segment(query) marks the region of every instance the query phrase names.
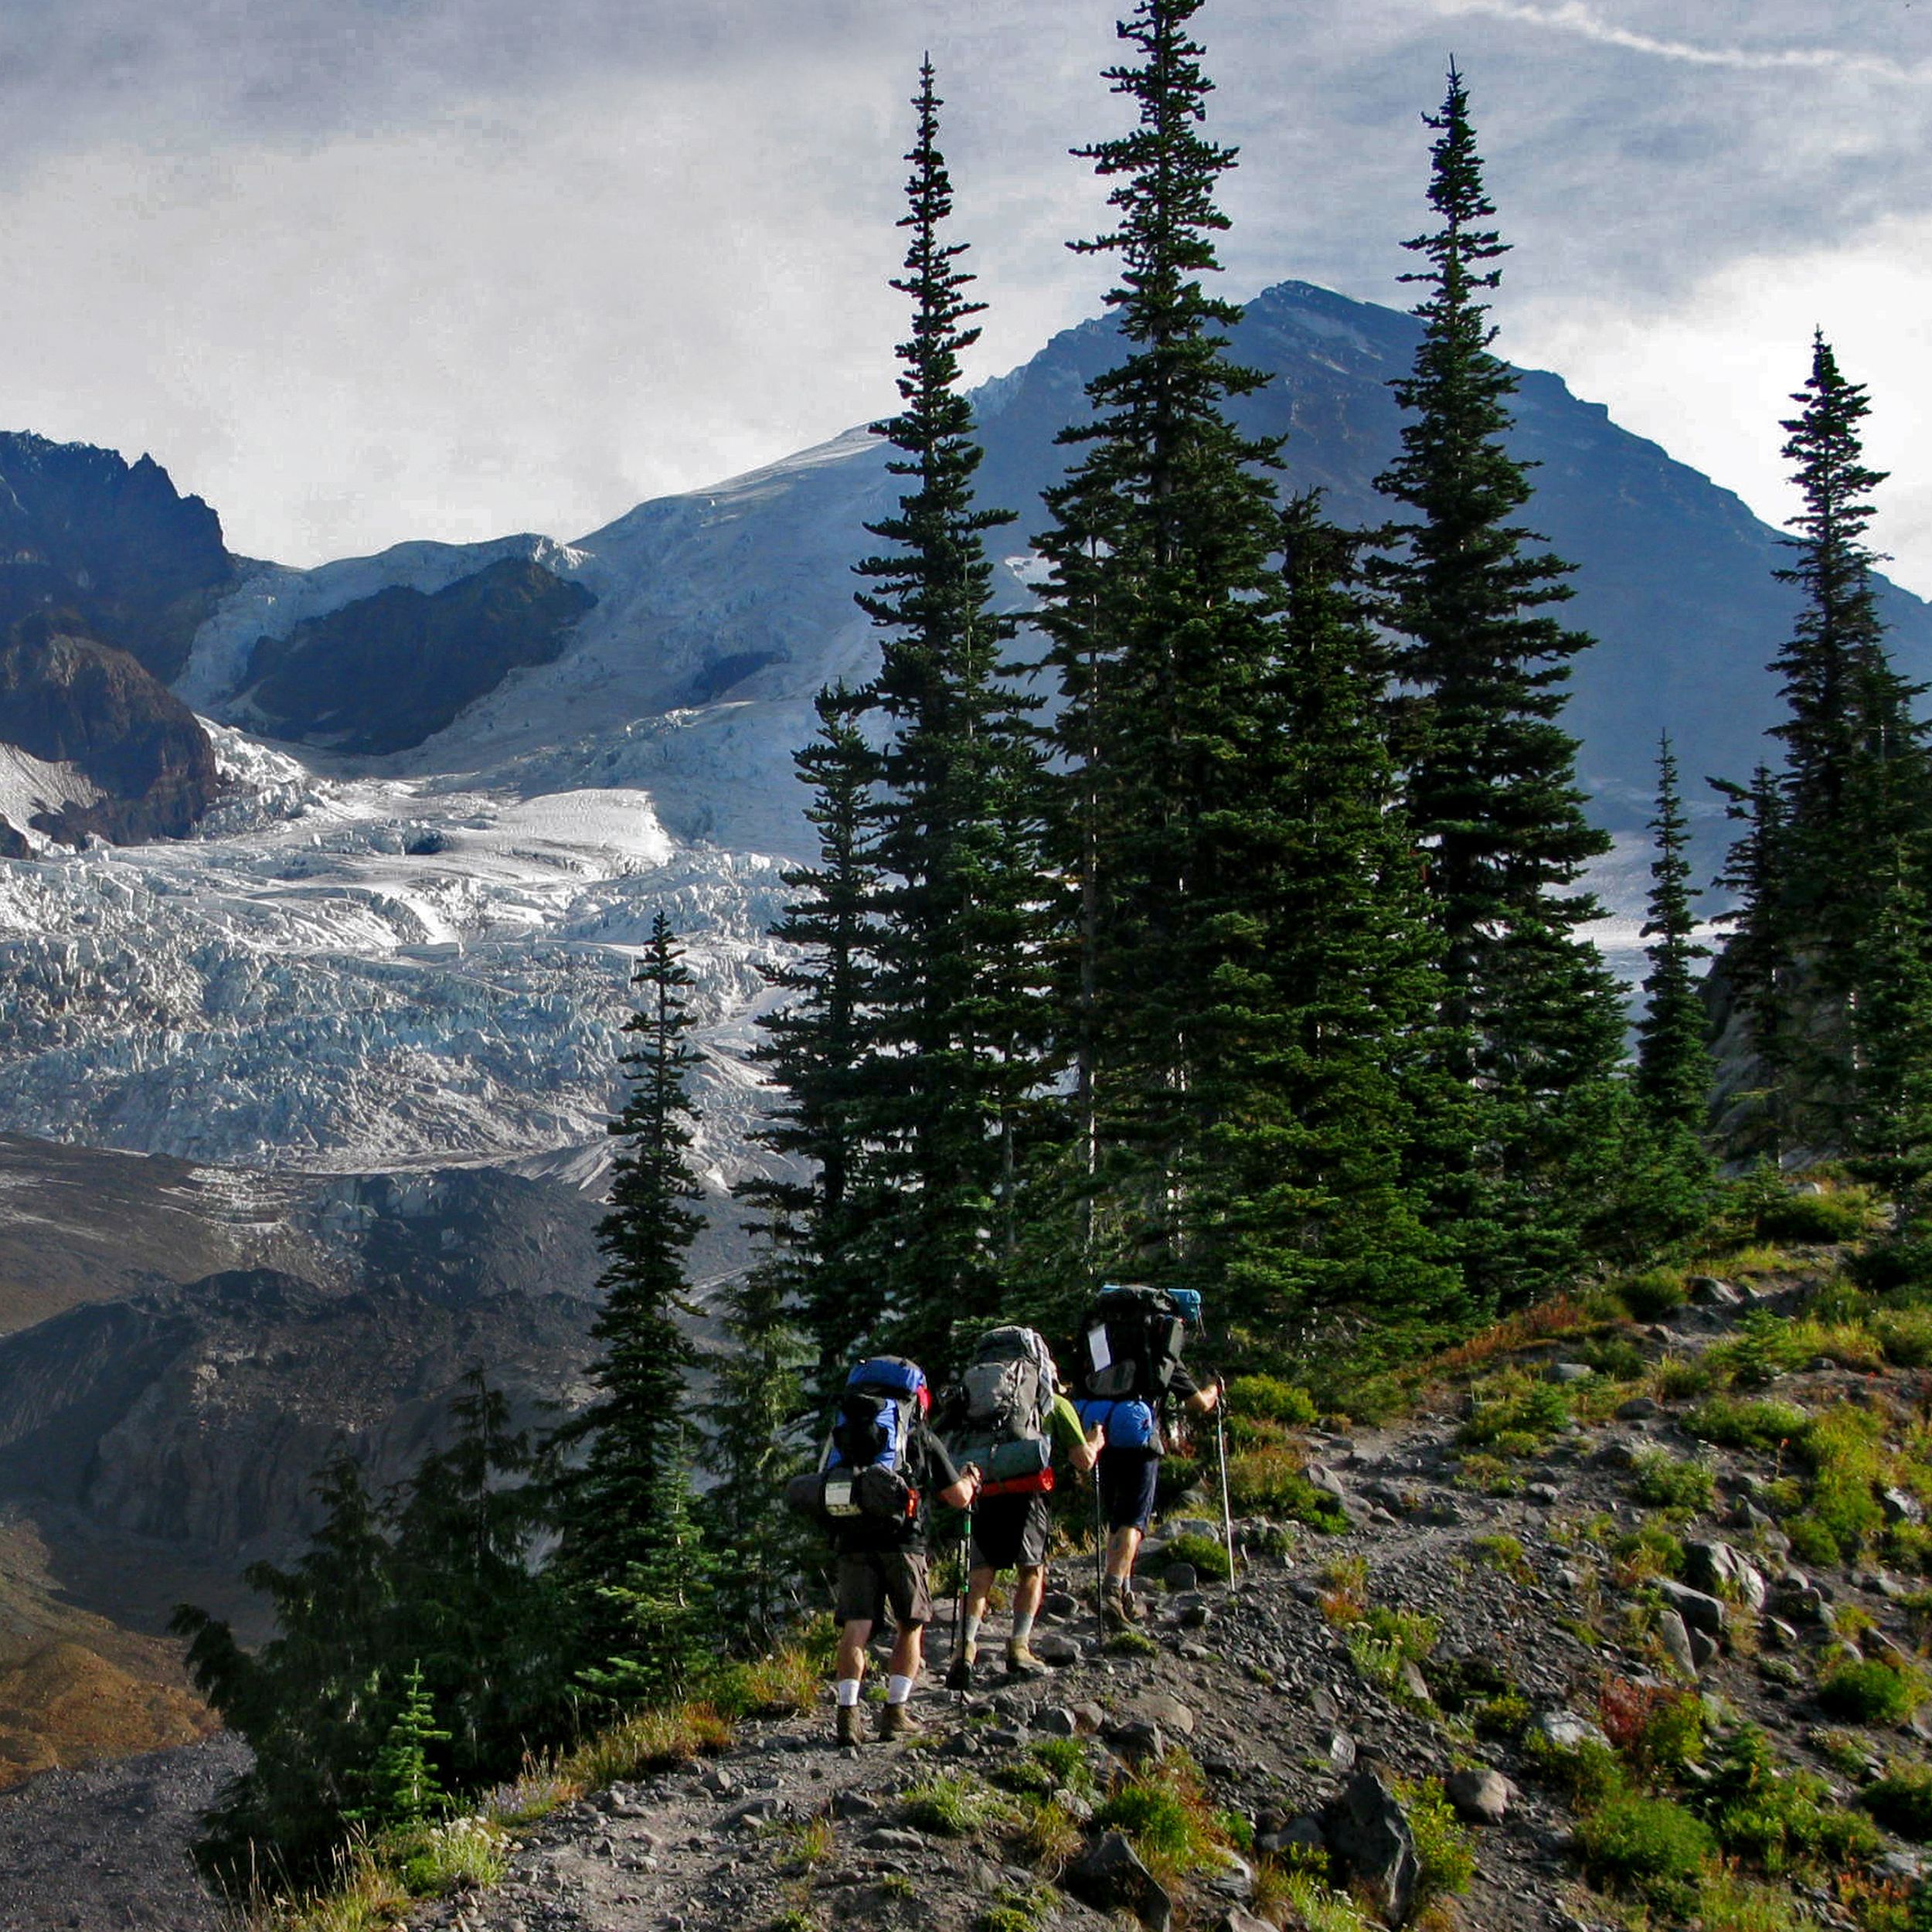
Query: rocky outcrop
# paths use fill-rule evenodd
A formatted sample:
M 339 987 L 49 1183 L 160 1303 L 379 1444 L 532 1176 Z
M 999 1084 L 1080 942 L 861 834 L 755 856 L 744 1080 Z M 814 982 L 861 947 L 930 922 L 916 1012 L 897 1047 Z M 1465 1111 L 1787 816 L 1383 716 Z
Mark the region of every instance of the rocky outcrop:
M 254 647 L 242 695 L 247 706 L 270 735 L 358 753 L 387 753 L 412 747 L 449 724 L 465 706 L 495 689 L 515 668 L 549 662 L 560 654 L 571 626 L 596 602 L 590 592 L 531 560 L 505 558 L 433 594 L 395 586 L 301 624 L 286 638 L 263 638 Z
M 479 1297 L 460 1307 L 390 1287 L 379 1294 L 330 1290 L 277 1270 L 255 1268 L 80 1308 L 0 1342 L 0 1495 L 39 1522 L 73 1592 L 136 1625 L 157 1626 L 179 1597 L 213 1579 L 226 1600 L 239 1566 L 257 1557 L 286 1558 L 315 1522 L 315 1473 L 336 1454 L 352 1453 L 377 1488 L 403 1476 L 437 1439 L 463 1376 L 481 1365 L 526 1421 L 579 1389 L 591 1310 L 585 1301 L 566 1295 Z
M 116 844 L 188 834 L 214 800 L 219 781 L 213 746 L 195 716 L 131 654 L 67 628 L 71 619 L 35 615 L 17 623 L 0 651 L 0 742 L 16 747 L 45 766 L 60 768 L 70 778 L 70 795 L 46 798 L 27 819 L 32 828 L 71 845 L 92 835 Z
M 0 435 L 0 631 L 25 617 L 60 610 L 75 614 L 88 632 L 128 653 L 155 679 L 169 682 L 184 666 L 196 630 L 236 573 L 216 514 L 199 497 L 181 497 L 165 471 L 145 454 L 131 466 L 112 451 L 11 432 Z

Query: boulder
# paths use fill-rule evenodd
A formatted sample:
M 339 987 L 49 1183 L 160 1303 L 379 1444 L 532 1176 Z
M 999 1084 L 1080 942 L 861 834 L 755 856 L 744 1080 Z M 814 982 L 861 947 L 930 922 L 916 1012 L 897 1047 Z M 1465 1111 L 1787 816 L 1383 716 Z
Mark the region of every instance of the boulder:
M 1458 1770 L 1444 1781 L 1444 1791 L 1460 1817 L 1466 1822 L 1494 1826 L 1504 1821 L 1515 1789 L 1504 1774 L 1485 1766 Z
M 1699 1666 L 1689 1631 L 1679 1611 L 1667 1607 L 1658 1614 L 1657 1635 L 1672 1661 L 1685 1675 L 1694 1679 L 1699 1675 Z
M 1706 1308 L 1731 1308 L 1743 1305 L 1746 1298 L 1736 1287 L 1708 1275 L 1693 1275 L 1687 1277 L 1685 1284 L 1688 1299 L 1696 1305 Z
M 1754 1613 L 1764 1610 L 1768 1594 L 1764 1578 L 1754 1565 L 1729 1543 L 1715 1539 L 1692 1541 L 1685 1545 L 1686 1571 L 1689 1582 L 1714 1595 L 1728 1588 Z
M 1599 1726 L 1568 1710 L 1559 1709 L 1540 1713 L 1535 1722 L 1535 1730 L 1550 1745 L 1561 1750 L 1573 1750 L 1586 1741 L 1607 1746 L 1608 1738 Z
M 1195 1590 L 1199 1580 L 1197 1570 L 1192 1563 L 1178 1562 L 1168 1565 L 1165 1571 L 1164 1580 L 1166 1588 L 1172 1592 L 1190 1592 Z
M 1413 1907 L 1420 1866 L 1413 1836 L 1400 1804 L 1376 1773 L 1366 1770 L 1356 1771 L 1342 1794 L 1321 1815 L 1325 1836 L 1349 1885 L 1365 1896 L 1379 1917 L 1392 1928 L 1405 1925 Z
M 1165 1932 L 1172 1917 L 1173 1900 L 1145 1866 L 1124 1834 L 1110 1829 L 1066 1869 L 1064 1883 L 1070 1892 L 1101 1912 L 1129 1911 L 1152 1932 Z
M 1713 1637 L 1722 1637 L 1727 1614 L 1724 1604 L 1716 1597 L 1669 1578 L 1658 1578 L 1655 1587 L 1669 1607 L 1676 1610 L 1690 1629 L 1702 1631 Z

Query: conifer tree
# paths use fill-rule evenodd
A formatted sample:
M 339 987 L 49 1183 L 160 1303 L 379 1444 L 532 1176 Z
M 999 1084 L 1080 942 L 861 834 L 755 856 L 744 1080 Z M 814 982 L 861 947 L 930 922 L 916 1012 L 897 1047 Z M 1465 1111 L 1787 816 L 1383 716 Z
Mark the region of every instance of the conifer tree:
M 739 1192 L 767 1217 L 772 1267 L 789 1261 L 790 1280 L 781 1291 L 796 1307 L 815 1353 L 813 1383 L 821 1393 L 837 1384 L 855 1352 L 875 1338 L 880 1315 L 874 1233 L 883 1203 L 868 1142 L 879 920 L 877 756 L 857 724 L 869 700 L 842 684 L 821 691 L 816 701 L 819 732 L 794 758 L 798 774 L 812 794 L 805 813 L 818 838 L 818 863 L 784 872 L 784 883 L 796 894 L 773 928 L 773 937 L 792 948 L 795 957 L 767 970 L 767 978 L 788 1000 L 760 1023 L 765 1037 L 753 1056 L 773 1082 L 774 1112 L 757 1137 L 767 1148 L 804 1170 L 804 1179 L 759 1179 Z
M 1251 769 L 1273 757 L 1276 781 L 1242 813 L 1253 889 L 1244 920 L 1228 923 L 1229 955 L 1217 980 L 1215 1032 L 1237 1065 L 1247 1097 L 1210 1128 L 1201 1192 L 1225 1216 L 1216 1233 L 1231 1308 L 1262 1335 L 1345 1321 L 1371 1328 L 1389 1349 L 1455 1328 L 1468 1313 L 1448 1242 L 1430 1225 L 1427 1175 L 1441 1143 L 1459 1138 L 1466 1098 L 1444 1071 L 1435 1028 L 1443 992 L 1413 842 L 1396 804 L 1397 779 L 1379 720 L 1387 658 L 1367 619 L 1354 560 L 1362 540 L 1324 522 L 1315 497 L 1293 500 L 1284 518 L 1282 547 L 1288 604 L 1270 676 L 1277 702 L 1256 709 L 1255 723 L 1269 740 L 1253 748 Z
M 770 1641 L 796 1597 L 796 1581 L 806 1562 L 805 1526 L 783 1505 L 783 1483 L 804 1461 L 795 1428 L 809 1406 L 803 1376 L 813 1355 L 798 1317 L 796 1259 L 783 1229 L 766 1225 L 764 1250 L 756 1263 L 719 1296 L 726 1347 L 713 1359 L 716 1395 L 701 1412 L 711 1435 L 706 1459 L 717 1481 L 701 1501 L 699 1514 L 716 1560 L 713 1588 L 719 1625 L 745 1648 Z
M 1858 1172 L 1884 1187 L 1906 1209 L 1902 1224 L 1922 1236 L 1927 1182 L 1932 1172 L 1932 919 L 1915 853 L 1903 851 L 1869 937 L 1865 968 L 1868 989 L 1853 1012 L 1854 1045 L 1858 1054 L 1851 1138 Z
M 1656 815 L 1651 825 L 1655 845 L 1648 917 L 1641 935 L 1655 942 L 1646 950 L 1651 970 L 1643 983 L 1646 1009 L 1638 1026 L 1637 1089 L 1653 1122 L 1682 1129 L 1694 1138 L 1702 1133 L 1709 1110 L 1713 1063 L 1706 1042 L 1708 1015 L 1693 970 L 1694 961 L 1709 956 L 1709 949 L 1696 942 L 1692 902 L 1699 894 L 1690 883 L 1687 825 L 1678 787 L 1678 766 L 1667 733 L 1660 741 Z
M 648 1675 L 652 1666 L 649 1634 L 634 1628 L 618 1597 L 638 1566 L 656 1566 L 696 1547 L 668 1535 L 657 1515 L 684 1495 L 685 1415 L 695 1352 L 677 1318 L 690 1311 L 682 1257 L 702 1223 L 689 1204 L 702 1192 L 689 1167 L 692 1137 L 686 1080 L 696 1056 L 689 1044 L 688 991 L 693 983 L 666 915 L 660 910 L 633 979 L 643 998 L 624 1029 L 638 1043 L 621 1056 L 633 1087 L 608 1131 L 621 1140 L 599 1238 L 607 1260 L 599 1284 L 604 1299 L 591 1330 L 600 1351 L 588 1372 L 599 1397 L 563 1434 L 585 1444 L 583 1461 L 565 1480 L 560 1564 L 581 1623 L 578 1645 L 588 1681 L 621 1680 L 633 1663 Z
M 436 1726 L 434 1699 L 425 1685 L 420 1665 L 413 1665 L 403 1680 L 402 1706 L 390 1726 L 369 1774 L 373 1791 L 371 1804 L 357 1817 L 379 1827 L 409 1827 L 421 1825 L 445 1807 L 447 1799 L 431 1765 L 429 1747 L 450 1740 L 451 1733 Z
M 895 449 L 887 469 L 906 483 L 896 513 L 866 527 L 891 547 L 858 565 L 871 586 L 856 599 L 882 631 L 880 669 L 867 695 L 887 725 L 878 770 L 879 895 L 868 1083 L 882 1192 L 873 1240 L 880 1267 L 876 1285 L 897 1346 L 937 1359 L 952 1321 L 993 1311 L 1014 1243 L 1019 1169 L 1030 1097 L 1039 1087 L 1042 1019 L 1038 952 L 1037 764 L 1022 702 L 1001 662 L 1012 624 L 993 612 L 984 533 L 1014 521 L 1012 512 L 976 507 L 972 481 L 981 460 L 959 360 L 978 338 L 962 243 L 947 240 L 953 189 L 938 142 L 940 102 L 930 60 L 923 64 L 907 196 L 906 271 L 892 285 L 912 301 L 912 332 L 900 348 L 901 412 L 872 427 Z
M 1863 464 L 1861 427 L 1869 406 L 1866 389 L 1843 378 L 1830 346 L 1818 335 L 1784 449 L 1804 501 L 1793 525 L 1795 563 L 1776 574 L 1803 594 L 1792 635 L 1774 661 L 1787 713 L 1774 730 L 1785 753 L 1778 780 L 1782 835 L 1772 899 L 1787 962 L 1787 1021 L 1777 1070 L 1791 1132 L 1810 1144 L 1840 1144 L 1857 1085 L 1855 1009 L 1870 990 L 1871 958 L 1903 848 L 1926 824 L 1930 802 L 1925 730 L 1911 712 L 1921 689 L 1900 678 L 1889 659 L 1872 572 L 1877 559 L 1864 539 L 1873 512 L 1869 495 L 1884 478 Z
M 1406 713 L 1405 803 L 1416 835 L 1429 854 L 1429 889 L 1447 991 L 1444 1012 L 1455 1068 L 1483 1097 L 1483 1122 L 1464 1186 L 1451 1188 L 1445 1209 L 1467 1233 L 1469 1266 L 1485 1294 L 1527 1296 L 1575 1264 L 1580 1211 L 1571 1162 L 1621 1048 L 1621 1014 L 1615 985 L 1577 928 L 1599 912 L 1577 883 L 1583 866 L 1609 842 L 1585 820 L 1574 773 L 1575 742 L 1560 724 L 1570 660 L 1590 641 L 1551 614 L 1570 594 L 1565 565 L 1514 519 L 1532 495 L 1525 468 L 1505 447 L 1515 376 L 1495 354 L 1485 293 L 1497 286 L 1505 245 L 1495 228 L 1462 77 L 1452 66 L 1442 112 L 1424 118 L 1436 133 L 1428 198 L 1441 226 L 1406 244 L 1428 264 L 1406 277 L 1426 291 L 1414 312 L 1424 325 L 1411 375 L 1393 385 L 1406 412 L 1400 453 L 1377 487 L 1413 513 L 1380 572 L 1387 621 L 1404 641 L 1395 668 L 1417 696 Z
M 1789 1138 L 1787 1077 L 1792 1056 L 1791 1003 L 1794 971 L 1784 886 L 1786 863 L 1786 807 L 1778 780 L 1767 765 L 1759 765 L 1748 787 L 1725 779 L 1711 781 L 1726 801 L 1726 816 L 1745 828 L 1732 843 L 1716 883 L 1732 896 L 1732 906 L 1716 917 L 1731 929 L 1713 972 L 1731 1011 L 1740 1016 L 1760 1083 L 1733 1109 L 1723 1129 L 1730 1151 L 1779 1161 Z
M 1053 735 L 1063 769 L 1053 812 L 1054 865 L 1069 886 L 1070 937 L 1061 996 L 1073 1015 L 1074 1162 L 1089 1196 L 1083 1258 L 1090 1270 L 1114 1263 L 1174 1280 L 1207 1266 L 1196 1190 L 1209 1128 L 1235 1106 L 1236 1062 L 1207 1023 L 1249 887 L 1240 818 L 1276 750 L 1262 717 L 1282 590 L 1270 560 L 1277 538 L 1273 445 L 1243 437 L 1226 408 L 1267 379 L 1228 359 L 1225 332 L 1240 311 L 1206 293 L 1202 278 L 1219 270 L 1214 236 L 1227 226 L 1216 187 L 1236 156 L 1202 132 L 1211 85 L 1188 28 L 1202 0 L 1142 0 L 1117 30 L 1134 56 L 1107 77 L 1138 111 L 1131 131 L 1080 151 L 1108 182 L 1117 226 L 1077 248 L 1117 257 L 1120 278 L 1106 297 L 1124 338 L 1123 358 L 1087 386 L 1094 415 L 1062 434 L 1082 454 L 1064 484 L 1046 495 L 1053 526 L 1037 543 L 1049 565 L 1039 617 L 1063 701 Z
M 570 1669 L 557 1578 L 534 1561 L 534 1546 L 547 1526 L 550 1496 L 526 1431 L 511 1428 L 509 1399 L 478 1368 L 470 1370 L 451 1408 L 452 1438 L 447 1447 L 427 1457 L 405 1483 L 392 1508 L 394 1530 L 389 1563 L 396 1578 L 394 1652 L 410 1657 L 451 1732 L 447 1760 L 452 1779 L 461 1783 L 495 1774 L 506 1760 L 513 1764 L 534 1737 L 560 1732 L 570 1719 Z

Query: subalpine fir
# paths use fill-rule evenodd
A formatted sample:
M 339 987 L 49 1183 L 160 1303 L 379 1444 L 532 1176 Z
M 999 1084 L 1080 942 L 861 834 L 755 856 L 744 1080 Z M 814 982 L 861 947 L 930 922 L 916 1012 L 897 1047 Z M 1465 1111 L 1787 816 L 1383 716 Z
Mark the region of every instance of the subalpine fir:
M 1502 254 L 1461 77 L 1452 68 L 1435 132 L 1428 199 L 1440 225 L 1406 245 L 1427 264 L 1407 277 L 1425 291 L 1414 312 L 1424 325 L 1411 375 L 1393 385 L 1406 413 L 1400 455 L 1377 486 L 1410 513 L 1380 574 L 1386 620 L 1402 639 L 1395 669 L 1414 696 L 1402 709 L 1406 808 L 1427 857 L 1429 901 L 1447 985 L 1443 1018 L 1455 1071 L 1478 1100 L 1481 1121 L 1461 1169 L 1446 1172 L 1440 1213 L 1464 1233 L 1466 1261 L 1481 1294 L 1499 1305 L 1529 1298 L 1574 1270 L 1590 1189 L 1604 1159 L 1604 1086 L 1618 1057 L 1622 1024 L 1617 988 L 1578 929 L 1600 910 L 1577 883 L 1583 866 L 1609 843 L 1586 819 L 1575 774 L 1576 742 L 1560 724 L 1570 660 L 1590 641 L 1553 614 L 1570 594 L 1566 566 L 1515 519 L 1532 493 L 1525 467 L 1505 447 L 1515 375 L 1495 354 L 1485 294 L 1498 284 Z
M 1058 767 L 1051 808 L 1055 876 L 1065 887 L 1060 995 L 1074 1070 L 1063 1179 L 1080 1207 L 1069 1245 L 1092 1271 L 1117 1266 L 1164 1280 L 1186 1280 L 1213 1267 L 1209 1209 L 1199 1190 L 1213 1130 L 1239 1107 L 1240 1032 L 1229 1024 L 1225 976 L 1248 956 L 1250 839 L 1243 825 L 1278 756 L 1267 709 L 1283 590 L 1271 560 L 1278 540 L 1273 446 L 1242 435 L 1226 407 L 1267 379 L 1228 359 L 1225 332 L 1239 311 L 1204 291 L 1227 219 L 1216 204 L 1217 184 L 1236 157 L 1202 132 L 1210 85 L 1189 28 L 1202 0 L 1143 0 L 1118 29 L 1132 56 L 1107 75 L 1137 115 L 1131 132 L 1081 150 L 1108 184 L 1117 225 L 1078 248 L 1114 258 L 1120 277 L 1106 298 L 1123 339 L 1121 360 L 1087 386 L 1094 415 L 1063 434 L 1077 457 L 1065 483 L 1046 495 L 1053 524 L 1037 543 L 1049 566 L 1039 617 L 1063 702 L 1053 730 Z
M 621 1056 L 632 1089 L 608 1131 L 620 1143 L 599 1237 L 607 1261 L 598 1284 L 603 1300 L 590 1332 L 598 1351 L 587 1372 L 597 1398 L 562 1432 L 565 1440 L 583 1444 L 582 1463 L 568 1471 L 561 1495 L 563 1539 L 556 1559 L 577 1620 L 575 1641 L 587 1685 L 640 1683 L 659 1666 L 657 1638 L 634 1620 L 624 1595 L 641 1567 L 662 1587 L 667 1562 L 698 1555 L 659 1515 L 682 1505 L 689 1381 L 696 1353 L 679 1318 L 691 1312 L 683 1256 L 703 1223 L 692 1205 L 702 1192 L 689 1163 L 693 1137 L 687 1077 L 695 1061 L 687 998 L 693 981 L 666 915 L 660 910 L 632 980 L 641 998 L 624 1031 L 634 1045 Z
M 881 1326 L 897 1347 L 937 1366 L 954 1322 L 986 1318 L 998 1308 L 1016 1243 L 1019 1175 L 1044 1077 L 1039 760 L 1024 702 L 1002 659 L 1013 625 L 994 611 L 985 533 L 1014 521 L 1012 512 L 978 506 L 972 482 L 981 459 L 959 360 L 979 338 L 963 243 L 947 239 L 954 196 L 939 138 L 939 100 L 930 61 L 923 65 L 903 227 L 909 233 L 904 272 L 892 285 L 911 300 L 912 330 L 900 349 L 901 411 L 873 428 L 893 447 L 888 471 L 906 481 L 896 513 L 866 527 L 889 546 L 858 566 L 871 585 L 857 600 L 881 632 L 881 662 L 867 699 L 885 721 L 876 784 L 877 890 L 866 1082 L 870 1157 L 880 1184 L 870 1236 Z
M 1287 611 L 1266 682 L 1270 702 L 1255 709 L 1250 770 L 1274 769 L 1233 827 L 1247 842 L 1250 896 L 1243 916 L 1223 922 L 1226 954 L 1206 1021 L 1223 1050 L 1203 1076 L 1226 1101 L 1208 1131 L 1199 1192 L 1216 1211 L 1206 1230 L 1221 1268 L 1226 1304 L 1257 1338 L 1355 1328 L 1354 1346 L 1397 1352 L 1458 1330 L 1471 1314 L 1450 1242 L 1430 1223 L 1430 1179 L 1445 1149 L 1468 1133 L 1467 1094 L 1445 1070 L 1437 1028 L 1443 992 L 1413 842 L 1396 802 L 1397 779 L 1382 726 L 1387 656 L 1367 618 L 1354 566 L 1361 539 L 1326 525 L 1312 496 L 1291 503 L 1281 529 Z

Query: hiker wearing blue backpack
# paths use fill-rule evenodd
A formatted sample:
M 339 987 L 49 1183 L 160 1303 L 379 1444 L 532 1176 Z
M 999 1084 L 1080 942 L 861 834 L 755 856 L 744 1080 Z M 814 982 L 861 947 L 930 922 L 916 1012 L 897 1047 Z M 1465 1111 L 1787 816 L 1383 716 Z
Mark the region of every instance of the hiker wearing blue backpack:
M 842 1628 L 835 1667 L 838 1743 L 856 1747 L 863 1739 L 860 1701 L 869 1641 L 888 1609 L 896 1628 L 879 1736 L 883 1741 L 905 1737 L 915 1730 L 907 1706 L 922 1663 L 923 1631 L 933 1616 L 927 1553 L 931 1505 L 935 1498 L 955 1509 L 970 1509 L 980 1487 L 979 1471 L 969 1466 L 963 1474 L 926 1422 L 930 1394 L 923 1371 L 902 1357 L 880 1356 L 861 1362 L 851 1371 L 819 1470 L 789 1485 L 787 1498 L 828 1527 L 837 1555 L 835 1614 Z
M 950 1393 L 945 1425 L 955 1459 L 979 1469 L 984 1480 L 971 1519 L 968 1573 L 962 1621 L 946 1681 L 949 1689 L 970 1688 L 981 1630 L 997 1572 L 1011 1567 L 1016 1573 L 1005 1667 L 1010 1676 L 1039 1676 L 1046 1669 L 1031 1649 L 1031 1634 L 1044 1594 L 1047 1553 L 1053 1528 L 1049 1496 L 1054 1485 L 1053 1454 L 1058 1448 L 1077 1472 L 1093 1468 L 1102 1439 L 1100 1430 L 1087 1430 L 1059 1387 L 1057 1372 L 1047 1345 L 1036 1330 L 1005 1325 L 983 1336 L 957 1390 Z
M 1139 1619 L 1131 1585 L 1134 1564 L 1154 1508 L 1162 1451 L 1162 1410 L 1172 1405 L 1202 1416 L 1215 1410 L 1223 1391 L 1219 1379 L 1203 1388 L 1179 1362 L 1187 1318 L 1181 1294 L 1148 1287 L 1110 1285 L 1103 1290 L 1083 1323 L 1077 1413 L 1083 1425 L 1104 1434 L 1096 1471 L 1098 1505 L 1107 1533 L 1099 1604 L 1104 1626 L 1121 1630 Z

